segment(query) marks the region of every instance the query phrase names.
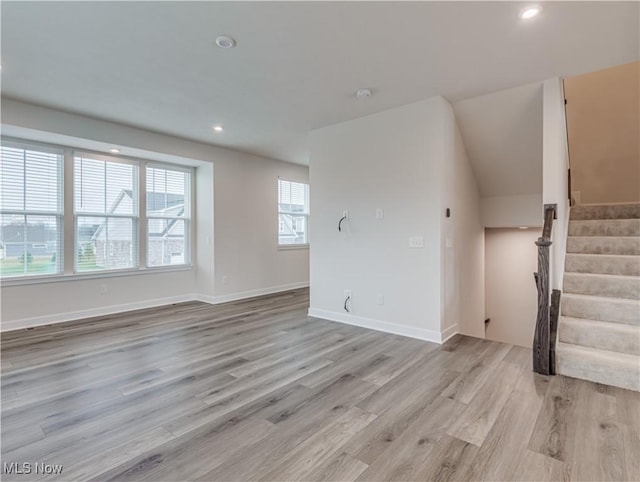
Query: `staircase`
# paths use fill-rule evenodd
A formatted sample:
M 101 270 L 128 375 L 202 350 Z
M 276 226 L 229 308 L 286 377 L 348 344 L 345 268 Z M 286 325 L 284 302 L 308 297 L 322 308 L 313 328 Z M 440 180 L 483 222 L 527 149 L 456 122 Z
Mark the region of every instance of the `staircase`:
M 557 372 L 564 375 L 634 390 L 640 392 L 640 204 L 620 204 L 616 205 L 584 205 L 571 208 L 560 321 L 557 348 Z

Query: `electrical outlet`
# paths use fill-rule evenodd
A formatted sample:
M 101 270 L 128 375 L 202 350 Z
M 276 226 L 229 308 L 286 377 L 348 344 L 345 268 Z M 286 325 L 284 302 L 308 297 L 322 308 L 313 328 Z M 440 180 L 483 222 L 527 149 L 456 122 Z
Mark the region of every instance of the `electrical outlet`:
M 99 293 L 102 295 L 106 294 L 108 290 L 107 291 L 107 286 L 106 284 L 102 284 L 100 285 L 99 286 Z
M 228 277 L 226 276 L 222 276 L 222 283 L 223 285 L 227 285 L 228 283 Z
M 352 296 L 351 290 L 345 289 L 344 292 L 344 297 L 345 299 L 353 297 Z
M 379 305 L 384 305 L 384 296 L 382 294 L 378 294 L 376 298 L 376 304 Z
M 384 212 L 382 208 L 377 208 L 376 211 L 376 216 L 375 214 L 376 219 L 380 220 L 384 218 Z

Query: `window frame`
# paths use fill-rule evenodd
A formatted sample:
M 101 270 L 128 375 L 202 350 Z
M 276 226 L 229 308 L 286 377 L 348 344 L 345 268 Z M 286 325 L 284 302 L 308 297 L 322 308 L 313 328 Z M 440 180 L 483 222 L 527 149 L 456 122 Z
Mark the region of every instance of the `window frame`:
M 18 276 L 0 277 L 0 286 L 4 287 L 63 282 L 144 275 L 156 272 L 173 272 L 190 271 L 194 270 L 195 240 L 195 223 L 193 217 L 197 209 L 195 194 L 196 170 L 194 166 L 121 155 L 114 155 L 101 151 L 51 142 L 34 141 L 10 136 L 0 136 L 0 145 L 8 145 L 27 146 L 34 149 L 49 152 L 62 153 L 61 184 L 61 203 L 62 213 L 59 250 L 60 256 L 59 269 L 58 273 Z M 86 154 L 98 160 L 108 159 L 138 166 L 138 220 L 136 233 L 138 244 L 138 260 L 137 267 L 120 269 L 111 269 L 75 272 L 76 230 L 74 200 L 74 156 L 80 153 Z M 190 254 L 188 264 L 155 266 L 151 267 L 146 266 L 147 261 L 146 254 L 146 163 L 166 168 L 190 171 L 190 220 L 188 248 Z
M 310 185 L 308 181 L 302 181 L 290 179 L 282 177 L 278 177 L 276 187 L 277 202 L 276 205 L 278 220 L 276 237 L 277 235 L 277 250 L 309 249 L 310 245 Z M 305 203 L 306 211 L 302 213 L 287 211 L 281 211 L 279 194 L 280 188 L 280 182 L 285 182 L 305 185 Z M 280 243 L 280 214 L 286 214 L 305 218 L 305 223 L 306 227 L 305 232 L 305 243 L 293 244 L 284 244 Z
M 59 181 L 58 186 L 58 208 L 55 212 L 49 211 L 26 209 L 26 172 L 24 180 L 25 184 L 25 204 L 23 210 L 6 209 L 0 204 L 0 215 L 31 216 L 50 216 L 56 218 L 58 244 L 56 250 L 57 270 L 53 273 L 35 273 L 31 274 L 25 273 L 13 276 L 3 276 L 0 272 L 0 284 L 5 285 L 24 280 L 29 283 L 38 282 L 44 279 L 62 276 L 65 269 L 65 206 L 65 178 L 66 172 L 65 151 L 63 147 L 44 143 L 7 137 L 1 137 L 0 146 L 16 149 L 29 150 L 58 155 L 60 159 L 58 170 Z M 3 249 L 6 257 L 6 246 L 3 245 Z

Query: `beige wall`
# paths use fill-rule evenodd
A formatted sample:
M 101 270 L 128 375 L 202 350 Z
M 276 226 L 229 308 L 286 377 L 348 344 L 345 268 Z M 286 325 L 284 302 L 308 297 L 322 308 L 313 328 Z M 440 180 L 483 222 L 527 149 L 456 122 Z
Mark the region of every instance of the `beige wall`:
M 534 243 L 540 234 L 539 228 L 525 230 L 505 228 L 486 228 L 485 233 L 485 315 L 492 320 L 486 327 L 485 338 L 527 347 L 531 347 L 534 332 L 537 309 L 537 294 L 533 274 L 537 269 L 537 249 Z
M 565 79 L 565 96 L 567 100 L 567 115 L 570 159 L 572 178 L 572 191 L 579 191 L 581 204 L 596 203 L 640 201 L 640 63 L 636 62 Z

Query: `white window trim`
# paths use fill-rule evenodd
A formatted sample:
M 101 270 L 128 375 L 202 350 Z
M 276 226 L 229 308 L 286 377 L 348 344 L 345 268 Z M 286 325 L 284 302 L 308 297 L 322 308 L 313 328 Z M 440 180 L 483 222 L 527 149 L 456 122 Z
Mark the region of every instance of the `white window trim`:
M 29 147 L 47 152 L 63 154 L 61 187 L 62 192 L 61 237 L 61 272 L 53 274 L 36 274 L 20 276 L 0 277 L 0 287 L 6 287 L 58 282 L 65 282 L 105 278 L 134 276 L 170 272 L 190 271 L 194 270 L 195 238 L 195 226 L 191 214 L 196 212 L 195 199 L 195 168 L 183 165 L 153 161 L 125 156 L 114 156 L 107 153 L 81 148 L 2 136 L 1 144 L 19 147 Z M 76 241 L 75 237 L 74 186 L 74 156 L 83 154 L 97 159 L 138 165 L 138 210 L 137 214 L 138 232 L 138 265 L 133 268 L 75 272 L 75 263 Z M 187 245 L 189 254 L 187 263 L 178 265 L 146 266 L 147 227 L 146 206 L 146 165 L 169 168 L 174 170 L 190 172 L 190 213 L 188 225 Z M 89 215 L 81 212 L 80 216 Z

